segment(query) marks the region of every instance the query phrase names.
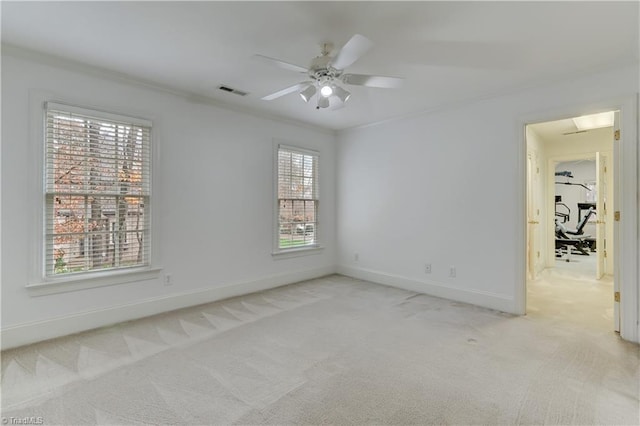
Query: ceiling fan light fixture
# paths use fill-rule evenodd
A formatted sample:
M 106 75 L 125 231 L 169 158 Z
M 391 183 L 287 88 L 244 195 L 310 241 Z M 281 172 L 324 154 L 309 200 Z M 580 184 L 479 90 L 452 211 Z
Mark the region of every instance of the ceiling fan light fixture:
M 334 94 L 344 103 L 345 102 L 350 98 L 351 94 L 350 92 L 346 90 L 339 86 L 335 86 L 333 90 Z
M 320 96 L 319 95 L 318 100 L 317 108 L 325 108 L 329 107 L 330 104 L 329 99 L 328 97 Z
M 326 98 L 330 97 L 333 93 L 334 91 L 332 87 L 328 84 L 326 84 L 322 86 L 320 90 L 321 95 Z
M 299 93 L 299 94 L 304 101 L 307 102 L 313 97 L 316 92 L 316 87 L 313 85 L 309 85 L 308 87 Z

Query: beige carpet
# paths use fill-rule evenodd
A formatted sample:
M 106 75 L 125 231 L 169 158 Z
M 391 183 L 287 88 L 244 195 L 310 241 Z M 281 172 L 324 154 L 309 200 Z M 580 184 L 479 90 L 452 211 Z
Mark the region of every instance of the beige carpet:
M 604 276 L 601 280 L 596 280 L 596 256 L 581 256 L 575 255 L 570 262 L 557 261 L 554 268 L 545 269 L 533 282 L 528 283 L 527 310 L 529 316 L 538 320 L 547 322 L 552 326 L 572 324 L 587 331 L 608 333 L 614 328 L 613 311 L 613 280 L 611 276 Z
M 264 292 L 188 309 L 8 351 L 2 353 L 2 415 L 6 418 L 42 417 L 45 424 L 83 425 L 98 424 L 539 424 L 639 424 L 639 346 L 624 342 L 608 330 L 544 314 L 543 307 L 527 317 L 515 317 L 484 309 L 339 276 L 332 276 Z

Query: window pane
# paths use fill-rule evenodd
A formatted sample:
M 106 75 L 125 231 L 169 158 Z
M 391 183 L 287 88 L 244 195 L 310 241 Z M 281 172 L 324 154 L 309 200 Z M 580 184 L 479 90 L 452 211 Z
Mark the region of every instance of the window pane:
M 305 221 L 308 222 L 315 223 L 316 221 L 316 201 L 305 201 Z
M 144 241 L 146 230 L 141 230 L 136 232 L 127 232 L 118 234 L 118 238 L 120 239 L 120 256 L 117 260 L 120 266 L 130 266 L 142 263 L 146 254 L 144 250 Z
M 314 163 L 313 159 L 315 159 L 311 156 L 307 155 L 308 156 L 304 156 L 304 176 L 307 177 L 313 177 L 314 175 L 313 171 L 314 171 L 313 163 Z
M 149 148 L 150 131 L 139 126 L 109 123 L 102 120 L 74 115 L 57 111 L 49 111 L 47 125 L 47 168 L 48 190 L 60 192 L 116 193 L 124 185 L 126 193 L 146 194 L 148 190 Z
M 289 152 L 284 151 L 280 151 L 278 156 L 279 160 L 279 170 L 281 174 L 286 175 L 290 175 L 291 173 L 291 153 Z
M 279 190 L 278 198 L 292 198 L 291 185 L 291 176 L 288 174 L 284 175 L 280 175 L 279 182 L 278 186 Z
M 307 199 L 311 199 L 314 198 L 314 179 L 310 178 L 303 178 L 303 186 L 304 184 L 303 193 L 303 198 Z
M 293 214 L 293 201 L 289 200 L 279 200 L 279 211 L 280 233 L 291 234 L 292 230 Z
M 299 176 L 299 177 L 303 176 L 303 155 L 298 153 L 292 153 L 291 172 L 292 176 Z
M 294 200 L 293 203 L 293 220 L 296 222 L 304 222 L 305 205 L 305 201 L 299 200 Z
M 64 273 L 69 272 L 69 270 L 77 265 L 73 264 L 73 261 L 78 259 L 78 252 L 82 248 L 75 244 L 78 241 L 66 236 L 54 237 L 54 250 L 47 254 L 52 257 L 52 261 L 54 266 L 54 273 Z M 82 266 L 82 260 L 79 265 Z
M 64 234 L 81 233 L 85 232 L 85 215 L 86 211 L 85 196 L 79 196 L 60 195 L 53 197 L 53 234 Z M 47 232 L 51 232 L 52 230 L 48 228 Z
M 291 179 L 290 191 L 290 195 L 288 195 L 292 198 L 303 198 L 304 196 L 304 191 L 303 178 L 299 176 L 292 176 Z

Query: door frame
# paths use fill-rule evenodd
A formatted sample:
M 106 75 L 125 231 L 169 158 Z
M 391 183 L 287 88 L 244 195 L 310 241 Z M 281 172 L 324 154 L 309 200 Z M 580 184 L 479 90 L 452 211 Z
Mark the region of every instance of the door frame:
M 541 175 L 540 171 L 540 160 L 536 151 L 527 149 L 527 213 L 527 224 L 537 226 L 541 223 L 547 223 L 540 216 L 540 210 L 541 206 L 536 205 L 535 189 L 536 179 L 540 179 Z M 544 239 L 540 237 L 541 233 L 539 228 L 532 231 L 532 227 L 528 225 L 527 238 L 527 261 L 528 279 L 536 279 L 538 271 L 537 270 L 538 264 L 534 259 L 539 258 L 534 253 L 539 246 Z M 536 245 L 536 239 L 540 240 Z M 534 211 L 534 205 L 536 208 L 537 212 Z M 545 199 L 542 203 L 546 203 Z
M 518 119 L 518 177 L 519 183 L 517 192 L 519 220 L 516 221 L 516 235 L 520 236 L 521 242 L 518 246 L 514 300 L 514 312 L 521 315 L 526 315 L 526 291 L 527 273 L 526 269 L 527 241 L 527 221 L 526 217 L 527 187 L 526 177 L 527 149 L 526 125 L 609 111 L 619 110 L 621 138 L 618 158 L 613 158 L 616 176 L 614 180 L 615 192 L 621 216 L 617 231 L 616 254 L 614 260 L 614 279 L 620 283 L 620 334 L 623 339 L 639 343 L 640 330 L 639 319 L 640 294 L 638 280 L 638 152 L 638 94 L 632 96 L 596 102 L 576 104 L 565 108 L 535 112 Z

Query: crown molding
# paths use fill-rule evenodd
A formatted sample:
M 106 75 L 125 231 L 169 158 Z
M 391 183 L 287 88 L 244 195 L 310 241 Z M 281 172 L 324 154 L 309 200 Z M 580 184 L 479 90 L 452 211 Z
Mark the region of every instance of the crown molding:
M 335 137 L 337 132 L 331 128 L 319 126 L 280 115 L 267 113 L 261 110 L 228 103 L 212 97 L 188 91 L 164 84 L 123 73 L 91 65 L 78 61 L 11 44 L 1 43 L 0 48 L 2 54 L 50 66 L 84 74 L 93 77 L 100 78 L 123 84 L 139 87 L 176 96 L 192 103 L 197 103 L 228 110 L 262 119 L 268 119 L 279 123 L 299 127 Z
M 634 67 L 638 68 L 640 65 L 637 61 L 632 61 L 615 66 L 608 65 L 592 68 L 588 70 L 574 73 L 573 77 L 569 78 L 565 76 L 561 77 L 543 79 L 510 87 L 500 90 L 490 92 L 470 98 L 455 101 L 416 111 L 406 113 L 373 122 L 336 129 L 337 135 L 351 131 L 409 119 L 431 114 L 454 110 L 464 106 L 468 106 L 482 102 L 520 94 L 537 89 L 573 81 L 577 79 L 590 77 L 602 73 L 622 69 Z

